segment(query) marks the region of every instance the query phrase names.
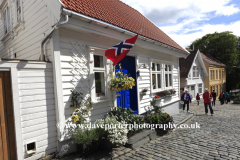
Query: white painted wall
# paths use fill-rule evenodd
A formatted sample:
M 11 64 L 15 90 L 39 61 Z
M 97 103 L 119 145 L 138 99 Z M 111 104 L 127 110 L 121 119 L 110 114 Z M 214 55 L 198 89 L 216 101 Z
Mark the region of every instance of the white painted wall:
M 41 42 L 45 36 L 49 33 L 49 31 L 52 27 L 55 24 L 59 21 L 60 17 L 60 3 L 56 0 L 51 0 L 51 2 L 40 0 L 22 0 L 23 8 L 22 6 L 23 18 L 23 25 L 16 27 L 17 25 L 15 9 L 15 1 L 8 0 L 11 14 L 11 22 L 13 33 L 13 37 L 4 43 L 0 42 L 0 58 L 10 58 L 7 53 L 8 50 L 11 49 L 17 54 L 17 59 L 34 60 L 38 60 L 40 56 L 41 51 L 40 46 L 41 46 Z M 3 19 L 1 19 L 0 26 L 0 39 L 1 41 L 4 37 L 2 23 L 3 23 Z
M 57 151 L 57 136 L 56 115 L 54 97 L 52 65 L 51 63 L 22 62 L 14 61 L 0 61 L 0 70 L 3 68 L 8 68 L 11 72 L 12 77 L 13 99 L 14 109 L 15 127 L 17 147 L 17 151 L 18 159 L 35 160 L 41 158 L 43 155 L 52 153 Z M 37 150 L 35 154 L 29 157 L 26 152 L 26 144 L 27 144 L 32 142 L 36 142 Z

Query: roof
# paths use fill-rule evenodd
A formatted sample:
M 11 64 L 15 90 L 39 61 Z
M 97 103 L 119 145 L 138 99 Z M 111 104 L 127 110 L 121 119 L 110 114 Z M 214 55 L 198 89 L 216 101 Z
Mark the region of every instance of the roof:
M 197 50 L 193 51 L 194 50 L 187 50 L 191 53 L 190 54 L 186 59 L 182 58 L 179 59 L 180 73 L 180 77 L 183 78 L 187 78 L 188 76 L 188 74 L 190 70 L 195 57 L 197 53 Z
M 136 33 L 136 34 L 142 29 L 141 35 L 145 37 L 159 42 L 175 48 L 180 50 L 186 52 L 183 48 L 174 41 L 154 24 L 139 12 L 131 7 L 127 5 L 119 0 L 61 0 L 64 5 L 65 5 L 66 9 L 97 19 L 108 23 L 113 25 L 127 30 Z
M 211 56 L 207 54 L 201 53 L 203 60 L 207 63 L 211 65 L 215 65 L 225 67 L 227 66 L 216 59 Z

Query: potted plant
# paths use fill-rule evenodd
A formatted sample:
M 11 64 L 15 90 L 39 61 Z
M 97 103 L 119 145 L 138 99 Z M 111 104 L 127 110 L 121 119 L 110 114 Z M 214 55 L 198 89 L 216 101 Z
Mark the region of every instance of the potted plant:
M 156 93 L 155 98 L 153 99 L 158 100 L 165 98 L 165 94 L 163 90 L 162 92 L 160 92 Z
M 141 92 L 142 95 L 146 95 L 148 91 L 148 88 L 143 88 Z
M 116 90 L 116 92 L 121 92 L 119 91 L 125 90 L 132 89 L 133 86 L 135 86 L 135 79 L 131 77 L 128 77 L 127 74 L 123 75 L 123 73 L 119 71 L 119 72 L 116 73 L 116 76 L 115 76 L 111 78 L 110 79 L 110 89 L 112 90 Z
M 169 90 L 165 90 L 164 92 L 166 97 L 170 97 L 171 96 L 171 92 Z
M 235 96 L 234 103 L 236 104 L 240 104 L 240 93 L 239 93 Z
M 171 94 L 171 95 L 175 95 L 176 91 L 175 89 L 171 89 L 169 90 Z

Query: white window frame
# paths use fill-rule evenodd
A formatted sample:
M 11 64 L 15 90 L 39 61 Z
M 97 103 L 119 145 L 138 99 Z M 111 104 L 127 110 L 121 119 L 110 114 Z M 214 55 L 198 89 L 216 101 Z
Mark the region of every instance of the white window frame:
M 155 61 L 151 62 L 151 69 L 150 67 L 151 71 L 151 88 L 153 92 L 157 92 L 162 90 L 163 86 L 162 79 L 162 74 L 163 76 L 162 71 L 162 63 L 160 62 Z M 156 87 L 154 90 L 153 86 L 153 81 L 152 77 L 153 73 L 155 75 Z M 156 75 L 160 74 L 160 89 L 158 86 L 158 76 Z M 160 65 L 160 71 L 157 71 L 157 65 Z M 152 71 L 153 64 L 155 64 L 155 71 Z
M 23 9 L 22 11 L 23 8 L 22 3 L 23 5 L 22 0 L 16 0 L 14 1 L 15 9 L 15 14 L 16 12 L 15 16 L 16 20 L 16 25 L 22 21 L 23 19 Z M 21 12 L 18 16 L 18 8 L 20 8 Z M 19 6 L 21 7 L 17 7 L 17 5 L 18 3 L 16 2 L 19 2 Z M 19 21 L 18 18 L 18 17 L 20 17 Z
M 3 9 L 2 11 L 3 15 L 2 13 L 3 17 L 4 32 L 4 36 L 8 35 L 8 32 L 9 34 L 12 30 L 12 28 L 11 23 L 12 25 L 11 20 L 11 11 L 9 6 L 7 5 L 9 4 L 6 4 Z M 7 28 L 4 27 L 8 26 L 7 27 Z
M 165 88 L 168 89 L 172 89 L 173 87 L 173 68 L 174 66 L 170 63 L 165 63 L 164 66 L 164 76 Z M 166 86 L 167 82 L 166 84 L 166 73 L 168 76 L 168 82 L 169 86 Z M 167 70 L 169 71 L 166 71 L 166 64 L 168 68 L 170 65 L 171 67 L 171 71 Z M 171 73 L 171 87 L 170 84 L 169 76 Z
M 203 92 L 203 84 L 202 83 L 200 84 L 198 84 L 198 90 L 199 94 L 202 94 Z M 201 92 L 199 92 L 200 88 L 201 88 Z M 201 87 L 199 86 L 201 85 Z
M 197 66 L 193 66 L 193 70 L 192 68 L 193 72 L 192 70 L 193 74 L 193 78 L 196 78 L 194 79 L 199 78 L 199 70 Z
M 109 81 L 109 79 L 107 77 L 108 74 L 112 68 L 110 67 L 109 66 L 110 62 L 105 56 L 105 51 L 106 50 L 93 47 L 90 47 L 90 52 L 89 56 L 90 56 L 89 66 L 90 70 L 90 77 L 91 95 L 92 101 L 95 103 L 107 101 L 110 101 L 111 99 L 110 93 L 110 89 L 108 85 Z M 95 78 L 95 72 L 100 72 L 104 73 L 104 77 L 105 91 L 105 96 L 97 97 L 96 95 Z M 103 68 L 94 67 L 94 55 L 102 56 L 103 58 Z

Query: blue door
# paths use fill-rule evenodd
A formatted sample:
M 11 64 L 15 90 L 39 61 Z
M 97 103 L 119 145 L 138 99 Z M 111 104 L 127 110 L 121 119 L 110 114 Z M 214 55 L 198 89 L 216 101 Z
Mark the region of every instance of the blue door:
M 138 107 L 137 90 L 137 84 L 131 89 L 115 93 L 118 95 L 117 98 L 117 106 L 121 106 L 123 108 L 131 108 L 134 112 L 134 114 L 138 114 Z M 121 71 L 123 74 L 127 74 L 129 76 L 133 77 L 135 80 L 136 83 L 136 66 L 135 57 L 127 56 L 123 59 L 123 60 L 119 62 L 116 66 L 115 72 Z

